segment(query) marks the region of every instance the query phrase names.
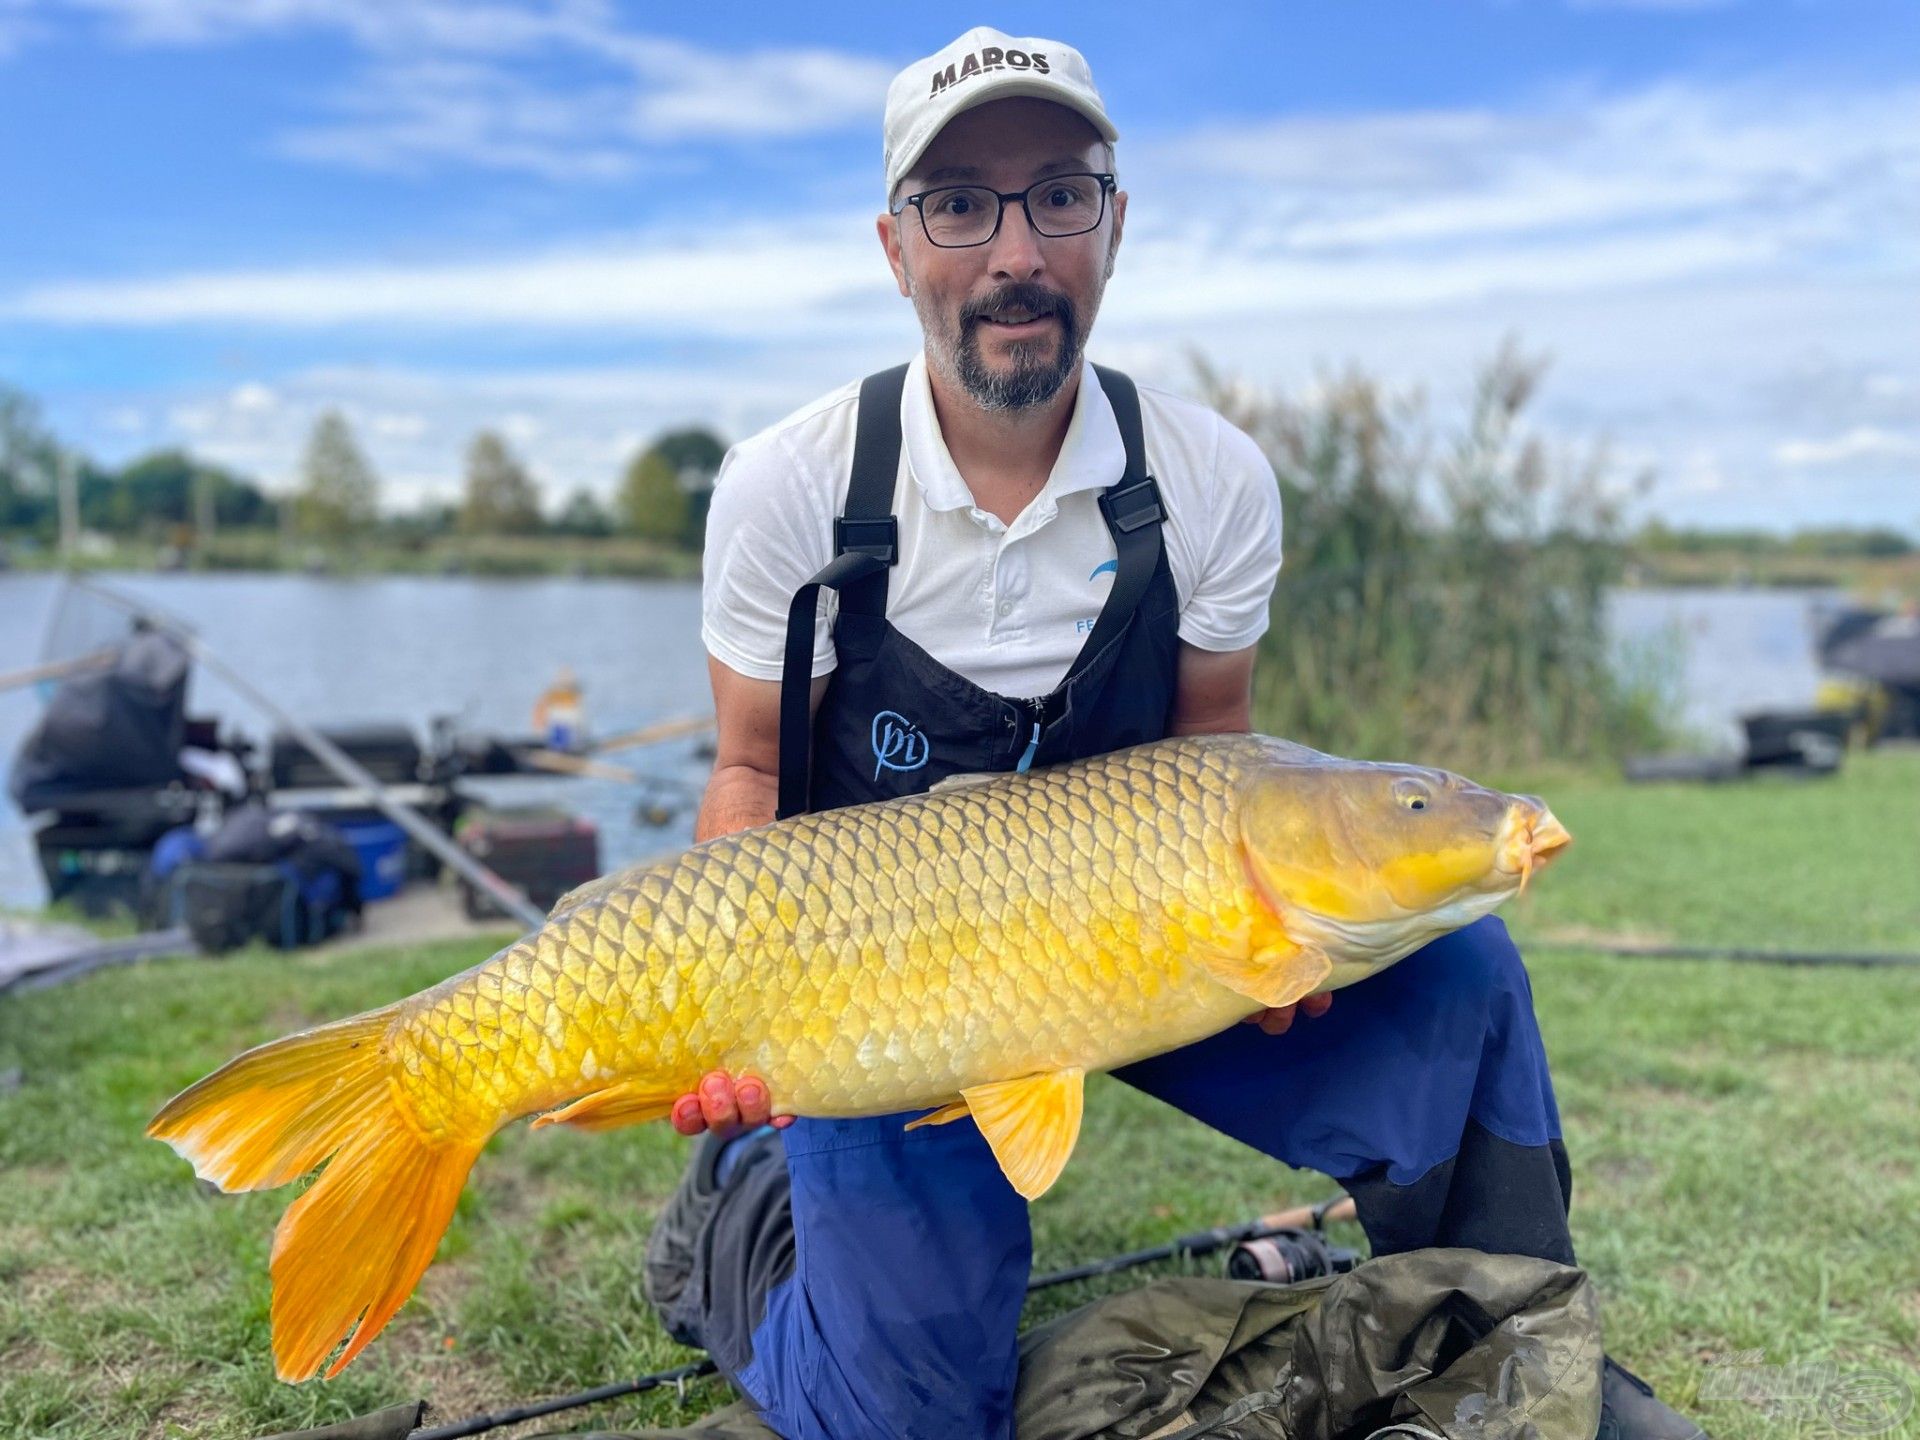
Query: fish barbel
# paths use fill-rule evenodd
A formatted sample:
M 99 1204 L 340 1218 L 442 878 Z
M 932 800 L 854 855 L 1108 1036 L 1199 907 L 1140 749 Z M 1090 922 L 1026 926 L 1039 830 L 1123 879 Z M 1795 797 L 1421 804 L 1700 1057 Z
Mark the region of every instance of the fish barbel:
M 224 1190 L 270 1189 L 328 1165 L 282 1217 L 272 1251 L 274 1356 L 282 1379 L 313 1376 L 344 1338 L 337 1374 L 397 1312 L 430 1261 L 474 1160 L 493 1133 L 522 1115 L 593 1131 L 659 1119 L 711 1069 L 764 1078 L 778 1114 L 850 1116 L 932 1107 L 912 1125 L 974 1119 L 1019 1193 L 1039 1197 L 1063 1168 L 1079 1131 L 1084 1076 L 1197 1041 L 1259 1010 L 1353 982 L 1491 910 L 1571 838 L 1539 800 L 1487 790 L 1443 771 L 1343 760 L 1260 735 L 1179 737 L 1031 773 L 955 777 L 923 795 L 809 814 L 723 837 L 595 882 L 563 898 L 543 927 L 469 970 L 395 1004 L 274 1041 L 243 1054 L 168 1102 L 148 1127 Z

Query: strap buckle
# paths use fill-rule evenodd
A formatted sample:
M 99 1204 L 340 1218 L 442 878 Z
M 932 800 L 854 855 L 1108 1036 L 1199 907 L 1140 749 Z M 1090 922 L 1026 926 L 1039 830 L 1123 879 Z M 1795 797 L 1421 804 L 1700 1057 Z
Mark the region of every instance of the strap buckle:
M 1166 512 L 1154 477 L 1147 476 L 1135 482 L 1118 484 L 1101 493 L 1099 504 L 1110 528 L 1119 533 L 1130 533 L 1147 525 L 1163 522 Z
M 880 518 L 862 518 L 836 517 L 834 523 L 835 554 L 856 553 L 869 555 L 890 567 L 898 563 L 897 518 L 890 515 Z

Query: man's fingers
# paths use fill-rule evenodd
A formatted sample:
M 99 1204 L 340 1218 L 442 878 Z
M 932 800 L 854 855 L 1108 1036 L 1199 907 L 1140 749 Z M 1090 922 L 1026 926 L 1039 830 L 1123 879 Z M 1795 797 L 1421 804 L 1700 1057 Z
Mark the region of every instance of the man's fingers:
M 768 1123 L 771 1111 L 771 1101 L 764 1083 L 756 1077 L 746 1077 L 737 1082 L 735 1089 L 741 1123 L 750 1127 L 755 1127 Z
M 732 1080 L 724 1071 L 714 1071 L 703 1077 L 698 1090 L 700 1108 L 708 1128 L 715 1129 L 737 1125 L 741 1119 Z
M 1296 1006 L 1290 1006 L 1270 1008 L 1257 1018 L 1259 1026 L 1266 1034 L 1275 1036 L 1283 1034 L 1290 1028 L 1294 1017 Z
M 1326 1013 L 1333 1002 L 1332 992 L 1320 992 L 1303 997 L 1299 1002 L 1299 1008 L 1311 1017 L 1317 1017 Z
M 700 1135 L 707 1127 L 702 1111 L 700 1098 L 692 1093 L 681 1096 L 675 1103 L 670 1116 L 672 1127 L 682 1135 L 690 1137 Z

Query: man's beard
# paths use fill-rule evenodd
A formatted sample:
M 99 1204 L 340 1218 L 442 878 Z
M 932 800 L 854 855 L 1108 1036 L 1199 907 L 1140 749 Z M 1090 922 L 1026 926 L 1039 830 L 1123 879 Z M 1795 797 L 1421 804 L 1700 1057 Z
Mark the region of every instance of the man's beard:
M 922 322 L 930 341 L 930 358 L 950 378 L 958 382 L 984 411 L 1013 411 L 1043 406 L 1054 398 L 1079 365 L 1085 337 L 1075 306 L 1065 295 L 1037 284 L 1015 282 L 962 306 L 955 324 L 927 324 L 936 318 L 921 309 Z M 1003 345 L 1004 369 L 989 368 L 980 350 L 979 331 L 987 315 L 1007 310 L 1052 316 L 1059 326 L 1058 339 L 1040 338 Z

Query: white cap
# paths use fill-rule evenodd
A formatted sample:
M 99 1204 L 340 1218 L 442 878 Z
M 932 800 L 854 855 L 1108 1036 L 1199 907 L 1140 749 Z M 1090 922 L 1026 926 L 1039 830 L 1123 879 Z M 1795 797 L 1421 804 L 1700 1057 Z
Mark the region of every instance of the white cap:
M 884 123 L 884 164 L 889 200 L 897 183 L 920 158 L 941 130 L 959 113 L 989 101 L 1012 97 L 1030 97 L 1056 102 L 1083 116 L 1106 142 L 1118 141 L 1118 133 L 1107 115 L 1084 57 L 1070 46 L 1039 38 L 1015 38 L 987 26 L 972 28 L 935 54 L 909 65 L 895 76 L 888 90 Z

